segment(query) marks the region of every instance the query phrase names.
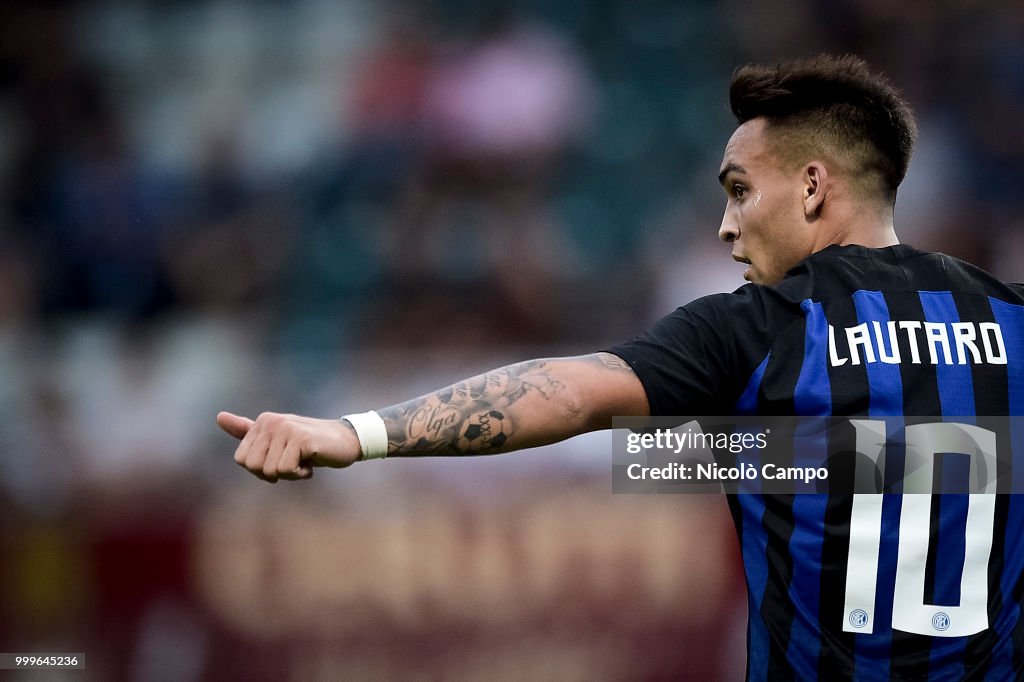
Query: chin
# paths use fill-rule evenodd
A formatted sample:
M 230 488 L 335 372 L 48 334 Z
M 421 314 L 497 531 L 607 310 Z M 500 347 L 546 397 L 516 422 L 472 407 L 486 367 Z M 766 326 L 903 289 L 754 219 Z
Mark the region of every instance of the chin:
M 748 281 L 754 284 L 766 286 L 773 286 L 780 283 L 782 281 L 782 277 L 774 278 L 776 277 L 766 276 L 761 273 L 753 272 L 748 272 L 744 274 L 744 278 Z

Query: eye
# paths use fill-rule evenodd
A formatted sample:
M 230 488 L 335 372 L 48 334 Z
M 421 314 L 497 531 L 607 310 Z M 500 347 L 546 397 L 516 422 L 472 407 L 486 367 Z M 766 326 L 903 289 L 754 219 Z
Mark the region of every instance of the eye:
M 742 199 L 746 195 L 747 189 L 741 184 L 736 183 L 732 185 L 732 190 L 733 194 L 736 199 Z

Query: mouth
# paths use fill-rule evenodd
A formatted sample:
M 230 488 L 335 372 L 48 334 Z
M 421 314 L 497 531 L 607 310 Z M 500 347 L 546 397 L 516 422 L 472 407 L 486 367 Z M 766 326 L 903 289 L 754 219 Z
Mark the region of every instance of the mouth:
M 733 253 L 732 257 L 734 261 L 750 266 L 753 264 L 749 258 Z M 743 274 L 743 278 L 748 281 L 751 281 L 752 268 L 748 267 Z

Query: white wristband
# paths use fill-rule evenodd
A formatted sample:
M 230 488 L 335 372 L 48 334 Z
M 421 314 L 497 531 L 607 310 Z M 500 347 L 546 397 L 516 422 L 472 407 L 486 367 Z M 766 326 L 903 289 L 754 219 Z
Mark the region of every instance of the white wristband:
M 371 411 L 346 415 L 339 419 L 349 422 L 355 431 L 361 447 L 363 459 L 385 458 L 388 453 L 388 437 L 385 423 L 376 411 Z

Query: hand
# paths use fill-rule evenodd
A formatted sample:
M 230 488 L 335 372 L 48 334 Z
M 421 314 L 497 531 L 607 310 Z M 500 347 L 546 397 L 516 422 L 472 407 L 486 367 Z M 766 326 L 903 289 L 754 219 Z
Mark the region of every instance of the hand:
M 318 419 L 287 414 L 263 413 L 255 421 L 227 412 L 217 414 L 217 423 L 226 432 L 241 441 L 235 452 L 234 461 L 261 479 L 274 483 L 279 479 L 296 480 L 311 478 L 315 466 L 343 468 L 358 460 L 361 455 L 360 444 L 351 426 L 338 420 Z

